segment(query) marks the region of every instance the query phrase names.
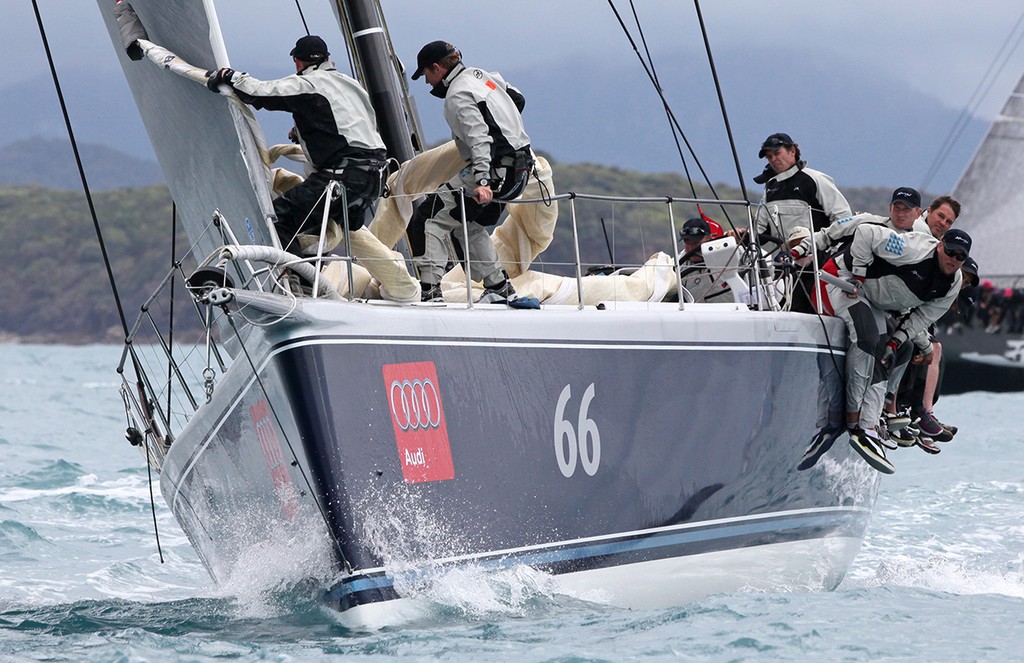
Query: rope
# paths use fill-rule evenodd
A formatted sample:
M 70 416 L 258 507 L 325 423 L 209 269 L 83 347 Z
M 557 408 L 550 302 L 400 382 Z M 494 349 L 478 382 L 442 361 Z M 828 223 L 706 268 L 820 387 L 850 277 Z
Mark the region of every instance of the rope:
M 981 102 L 986 97 L 1005 66 L 1024 38 L 1024 31 L 1018 36 L 1013 46 L 1006 54 L 994 75 L 992 70 L 1003 55 L 1015 33 L 1024 21 L 1023 12 L 1012 28 L 975 89 L 940 147 L 925 176 L 919 189 L 926 190 L 967 126 Z M 987 85 L 984 82 L 992 76 Z
M 730 124 L 724 99 L 707 32 L 700 6 L 699 0 L 694 0 L 695 7 L 704 43 L 720 106 L 735 164 L 740 187 L 744 199 L 748 199 L 745 183 L 735 143 Z
M 299 14 L 304 29 L 307 36 L 311 34 L 310 33 L 302 8 L 301 8 L 299 0 L 295 0 L 295 4 Z
M 629 31 L 612 0 L 607 0 L 630 44 L 640 61 L 643 68 L 661 100 L 671 124 L 678 135 L 682 139 L 709 189 L 715 198 L 720 198 L 711 181 L 688 139 L 682 129 L 656 78 L 652 73 L 651 69 L 640 53 L 636 43 Z M 722 205 L 722 211 L 731 227 L 735 227 L 726 209 Z M 685 171 L 689 181 L 690 177 L 688 171 Z M 684 160 L 684 170 L 686 169 Z
M 169 309 L 168 352 L 168 383 L 172 382 L 174 365 L 173 358 L 174 343 L 173 339 L 174 333 L 174 313 L 175 291 L 176 279 L 171 279 L 169 286 L 169 298 L 170 296 Z M 177 218 L 176 209 L 176 205 L 172 199 L 171 256 L 171 269 L 173 270 L 179 266 L 176 255 L 176 224 Z M 172 398 L 172 394 L 170 389 L 168 389 L 167 400 L 167 421 L 171 422 Z
M 146 448 L 146 457 L 148 484 L 151 510 L 152 517 L 157 549 L 160 563 L 164 563 L 159 536 L 155 505 L 155 499 L 153 490 L 152 467 L 150 461 L 150 448 L 145 434 L 141 439 L 141 444 Z M 133 430 L 138 431 L 136 422 L 132 421 L 131 409 L 127 392 L 123 382 L 120 391 L 125 408 L 127 428 L 128 433 Z
M 32 0 L 33 7 L 50 70 L 63 115 L 67 131 L 73 150 L 76 162 L 101 252 L 103 261 L 126 341 L 129 335 L 129 329 L 123 309 L 115 280 L 89 187 L 67 108 L 39 10 L 37 0 Z

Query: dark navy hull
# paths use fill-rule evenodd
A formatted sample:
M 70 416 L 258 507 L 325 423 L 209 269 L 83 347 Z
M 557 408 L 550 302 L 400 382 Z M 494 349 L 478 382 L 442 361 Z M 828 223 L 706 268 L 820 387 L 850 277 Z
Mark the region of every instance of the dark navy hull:
M 941 387 L 942 394 L 954 394 L 972 391 L 1024 391 L 1024 337 L 1019 334 L 987 334 L 981 328 L 966 328 L 953 333 L 938 336 L 943 347 L 944 371 Z
M 397 599 L 392 545 L 434 564 L 528 565 L 575 580 L 647 565 L 812 542 L 815 553 L 797 565 L 804 575 L 791 576 L 792 558 L 755 568 L 758 584 L 738 573 L 736 586 L 802 583 L 828 588 L 838 584 L 862 538 L 877 491 L 877 475 L 852 453 L 844 439 L 813 469 L 799 473 L 795 467 L 828 407 L 841 407 L 843 355 L 828 350 L 819 320 L 798 315 L 739 312 L 703 314 L 697 312 L 634 315 L 569 311 L 538 314 L 508 311 L 371 311 L 382 320 L 306 323 L 246 349 L 261 378 L 238 358 L 210 404 L 178 439 L 165 461 L 162 484 L 165 496 L 216 579 L 227 578 L 249 549 L 297 532 L 320 545 L 342 575 L 325 599 L 340 610 Z M 427 543 L 410 541 L 426 519 L 440 534 Z M 373 334 L 374 326 L 406 331 L 401 335 Z M 833 344 L 842 345 L 842 332 L 832 324 Z M 682 585 L 667 596 L 688 597 Z

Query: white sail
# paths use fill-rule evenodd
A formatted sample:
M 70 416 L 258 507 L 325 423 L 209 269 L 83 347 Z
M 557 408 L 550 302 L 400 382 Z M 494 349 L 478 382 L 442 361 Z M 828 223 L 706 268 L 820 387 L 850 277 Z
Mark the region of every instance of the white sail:
M 240 244 L 273 245 L 266 217 L 272 213 L 269 169 L 261 156 L 266 152 L 262 133 L 250 110 L 235 99 L 212 93 L 205 88 L 203 71 L 228 65 L 216 16 L 203 0 L 133 0 L 132 4 L 150 38 L 138 42 L 147 57 L 137 61 L 130 59 L 122 48 L 116 49 L 128 82 L 159 161 L 182 222 L 191 241 L 197 243 L 198 255 L 203 258 L 223 243 L 219 233 L 203 232 L 210 226 L 215 208 L 220 210 Z M 114 45 L 120 46 L 121 38 L 114 13 L 115 0 L 97 0 Z
M 1010 276 L 1024 274 L 1024 260 L 1020 248 L 1024 243 L 1024 77 L 1023 75 L 1000 113 L 994 121 L 969 166 L 952 193 L 963 205 L 962 216 L 956 224 L 971 234 L 973 241 L 972 255 L 978 260 L 982 276 L 1010 286 Z

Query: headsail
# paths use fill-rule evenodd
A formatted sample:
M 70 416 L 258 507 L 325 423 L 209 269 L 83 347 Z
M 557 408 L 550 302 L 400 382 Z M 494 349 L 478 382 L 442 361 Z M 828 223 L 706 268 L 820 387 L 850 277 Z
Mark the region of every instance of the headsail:
M 957 224 L 971 234 L 973 240 L 972 255 L 978 260 L 983 276 L 998 281 L 1009 281 L 1000 277 L 1024 274 L 1024 261 L 1019 253 L 1024 241 L 1024 121 L 1024 77 L 1023 75 L 999 115 L 993 123 L 970 164 L 952 193 L 963 204 L 963 218 Z
M 195 75 L 188 76 L 188 62 L 202 70 L 228 65 L 215 13 L 205 0 L 133 0 L 132 4 L 152 42 L 167 51 L 150 51 L 149 56 L 158 58 L 163 67 L 148 59 L 133 61 L 126 54 L 114 13 L 115 0 L 97 0 L 123 69 L 186 230 L 202 258 L 221 245 L 218 233 L 205 233 L 215 209 L 220 209 L 240 244 L 273 244 L 266 219 L 271 212 L 270 171 L 260 154 L 265 151 L 263 135 L 251 112 L 240 103 L 232 103 L 225 97 L 211 94 Z M 185 65 L 173 72 L 172 68 L 183 60 Z

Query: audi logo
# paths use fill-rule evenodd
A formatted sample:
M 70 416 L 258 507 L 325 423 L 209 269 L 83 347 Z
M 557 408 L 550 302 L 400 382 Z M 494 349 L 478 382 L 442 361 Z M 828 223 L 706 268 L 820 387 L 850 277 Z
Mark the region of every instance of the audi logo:
M 389 396 L 391 411 L 401 431 L 435 428 L 439 426 L 441 418 L 441 407 L 439 395 L 436 387 L 430 378 L 423 379 L 395 381 L 391 383 Z

